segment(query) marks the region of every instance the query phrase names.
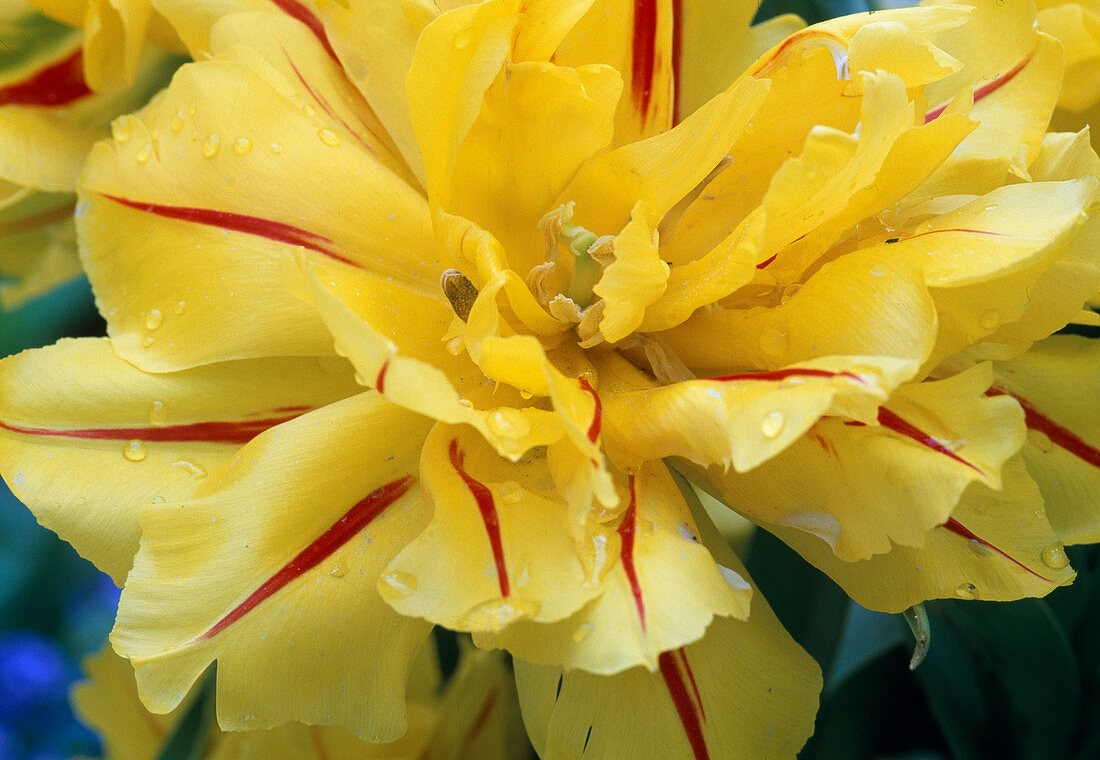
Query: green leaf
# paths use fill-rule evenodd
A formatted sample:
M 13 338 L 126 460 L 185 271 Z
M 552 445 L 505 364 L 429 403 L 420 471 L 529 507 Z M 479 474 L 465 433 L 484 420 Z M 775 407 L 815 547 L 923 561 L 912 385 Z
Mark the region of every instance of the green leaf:
M 182 717 L 176 724 L 155 760 L 200 760 L 211 733 L 215 712 L 215 699 L 216 665 L 212 665 L 202 677 L 196 693 L 188 705 Z

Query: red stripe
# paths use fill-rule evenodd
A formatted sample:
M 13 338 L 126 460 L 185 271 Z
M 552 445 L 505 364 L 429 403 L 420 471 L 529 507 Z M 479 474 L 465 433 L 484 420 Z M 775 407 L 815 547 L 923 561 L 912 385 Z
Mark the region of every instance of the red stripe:
M 94 440 L 136 440 L 150 442 L 178 442 L 191 441 L 218 443 L 243 444 L 270 428 L 296 418 L 298 413 L 281 417 L 232 422 L 224 421 L 214 421 L 152 427 L 57 429 L 19 426 L 0 422 L 0 428 L 16 433 L 31 435 Z
M 602 422 L 602 404 L 600 398 L 596 392 L 585 378 L 579 378 L 579 382 L 582 388 L 592 396 L 595 404 L 594 408 L 593 417 L 587 432 L 587 436 L 591 443 L 596 443 L 600 434 Z
M 365 140 L 359 132 L 355 130 L 335 111 L 327 100 L 322 94 L 314 90 L 291 58 L 289 53 L 283 48 L 284 55 L 299 81 L 321 107 L 330 117 L 341 124 L 347 132 L 353 136 L 357 141 L 369 151 L 373 153 L 375 148 Z M 364 125 L 376 140 L 380 139 L 370 128 Z
M 387 359 L 381 367 L 376 377 L 375 384 L 375 388 L 380 394 L 384 394 L 385 390 L 384 389 L 385 378 L 389 367 L 389 360 Z
M 457 439 L 451 439 L 449 453 L 451 463 L 465 483 L 477 502 L 489 539 L 495 562 L 501 594 L 507 598 L 510 594 L 510 585 L 504 556 L 498 516 L 491 491 L 483 484 L 471 477 L 463 468 L 465 452 L 459 449 Z
M 26 80 L 0 88 L 0 105 L 23 105 L 48 107 L 65 105 L 91 93 L 83 77 L 82 52 L 80 48 L 64 59 L 34 73 Z
M 634 0 L 633 26 L 632 74 L 631 81 L 632 93 L 635 106 L 640 116 L 644 119 L 648 111 L 652 93 L 655 64 L 656 60 L 657 6 L 656 0 Z
M 1034 51 L 1008 71 L 974 91 L 974 102 L 976 103 L 995 92 L 1015 78 L 1030 62 L 1034 56 Z M 925 123 L 929 123 L 941 115 L 950 103 L 939 106 L 939 107 L 926 113 Z
M 682 0 L 673 0 L 672 5 L 673 27 L 672 50 L 673 106 L 673 112 L 672 125 L 674 126 L 680 122 L 680 84 L 682 80 L 683 33 Z
M 334 252 L 328 245 L 333 245 L 333 241 L 323 236 L 286 224 L 253 216 L 218 210 L 166 205 L 137 201 L 111 195 L 104 195 L 109 199 L 128 207 L 165 217 L 258 236 L 280 243 L 303 247 L 344 263 L 355 265 L 352 261 Z
M 1088 464 L 1100 468 L 1100 451 L 1087 443 L 1069 430 L 1050 419 L 1031 406 L 1028 401 L 1004 389 L 995 387 L 987 390 L 986 395 L 991 396 L 1006 395 L 1015 399 L 1021 406 L 1025 414 L 1025 423 L 1028 428 L 1045 434 L 1053 444 L 1057 445 Z
M 700 718 L 696 711 L 681 674 L 670 652 L 662 652 L 659 657 L 659 667 L 669 693 L 675 707 L 696 760 L 709 760 L 710 756 L 703 735 Z
M 707 380 L 727 382 L 734 381 L 767 381 L 776 382 L 792 377 L 819 377 L 823 378 L 842 377 L 864 384 L 863 379 L 852 373 L 844 371 L 838 372 L 809 368 L 805 369 L 790 368 L 780 370 L 729 375 L 709 378 L 703 378 Z
M 407 476 L 381 486 L 355 505 L 335 523 L 253 592 L 247 599 L 232 610 L 192 643 L 208 640 L 239 620 L 246 614 L 277 592 L 323 561 L 357 534 L 394 502 L 406 493 L 413 482 L 412 476 Z
M 880 425 L 899 433 L 968 467 L 981 475 L 985 476 L 981 469 L 957 455 L 941 442 L 900 417 L 885 407 L 880 407 L 878 415 L 878 421 Z
M 643 634 L 646 632 L 646 623 L 645 606 L 641 588 L 638 580 L 634 563 L 634 543 L 636 531 L 636 505 L 637 499 L 635 477 L 633 473 L 629 475 L 630 500 L 629 506 L 617 530 L 621 538 L 621 549 L 620 556 L 626 576 L 630 585 L 636 608 L 638 613 Z
M 499 692 L 499 688 L 494 688 L 487 696 L 477 714 L 464 735 L 463 740 L 460 744 L 461 747 L 468 748 L 483 728 L 488 718 L 497 699 Z
M 778 252 L 764 261 L 756 265 L 756 269 L 764 269 L 774 261 L 778 257 Z
M 705 711 L 702 702 L 701 695 L 699 690 L 685 650 L 682 646 L 680 649 L 676 650 L 679 655 L 685 673 L 688 675 L 699 711 L 700 715 L 704 721 L 706 720 Z
M 287 14 L 306 25 L 319 41 L 330 56 L 339 63 L 339 59 L 331 45 L 321 21 L 308 9 L 296 0 L 271 0 L 274 4 Z
M 994 236 L 1007 236 L 1006 233 L 984 230 L 964 228 L 946 228 L 944 229 L 931 230 L 905 237 L 899 238 L 896 242 L 904 240 L 910 240 L 927 235 L 954 232 L 989 235 Z
M 964 526 L 953 518 L 949 518 L 946 523 L 940 526 L 968 540 L 975 541 L 982 545 L 991 549 L 1034 576 L 1048 583 L 1053 583 L 1053 580 L 1040 575 L 1028 567 L 1012 557 L 996 546 L 978 536 Z

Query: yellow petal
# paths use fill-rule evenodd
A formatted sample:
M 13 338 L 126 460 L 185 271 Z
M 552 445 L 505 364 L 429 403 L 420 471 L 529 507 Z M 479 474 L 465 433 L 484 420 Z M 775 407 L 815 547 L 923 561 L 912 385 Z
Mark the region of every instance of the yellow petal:
M 921 547 L 929 530 L 946 522 L 963 492 L 971 483 L 980 482 L 995 490 L 1001 487 L 1000 467 L 1023 443 L 1020 414 L 1014 404 L 982 396 L 992 380 L 988 365 L 946 380 L 900 386 L 878 413 L 877 425 L 863 425 L 837 418 L 822 419 L 782 453 L 749 472 L 733 473 L 710 467 L 705 476 L 726 503 L 754 520 L 798 528 L 827 542 L 840 559 L 850 562 L 890 551 L 894 544 Z
M 364 393 L 305 415 L 253 440 L 226 466 L 212 474 L 190 500 L 147 507 L 142 516 L 142 545 L 124 590 L 112 639 L 115 649 L 134 662 L 142 699 L 155 713 L 170 710 L 214 658 L 218 660 L 218 718 L 223 729 L 269 728 L 291 720 L 324 725 L 341 725 L 372 741 L 394 740 L 406 731 L 404 689 L 410 662 L 430 628 L 425 623 L 397 616 L 375 591 L 383 567 L 421 528 L 416 460 L 429 422 L 390 404 L 376 393 Z
M 1100 541 L 1100 518 L 1094 509 L 1100 489 L 1100 426 L 1096 405 L 1096 384 L 1100 374 L 1100 353 L 1092 341 L 1075 336 L 1052 336 L 1013 360 L 996 365 L 997 381 L 993 391 L 1007 393 L 1022 405 L 1028 430 L 1028 445 L 1023 449 L 1024 460 L 1042 492 L 1049 518 L 1060 538 L 1068 544 Z
M 646 308 L 660 298 L 664 292 L 670 268 L 660 257 L 657 246 L 657 218 L 650 213 L 644 201 L 639 201 L 631 212 L 631 220 L 614 240 L 614 261 L 605 269 L 602 277 L 592 291 L 605 301 L 605 306 L 599 330 L 608 342 L 614 343 L 633 333 L 643 322 Z
M 1074 111 L 1082 111 L 1100 101 L 1100 11 L 1094 4 L 1089 7 L 1077 2 L 1053 3 L 1041 2 L 1038 17 L 1039 26 L 1042 31 L 1058 39 L 1063 45 L 1066 69 L 1065 79 L 1058 103 L 1059 107 Z
M 5 190 L 11 190 L 0 209 L 0 275 L 15 282 L 0 282 L 0 309 L 13 309 L 78 277 L 82 272 L 77 252 L 76 235 L 71 216 L 75 203 L 71 194 L 53 194 L 32 192 L 25 188 L 6 186 Z
M 822 415 L 842 413 L 873 420 L 876 409 L 889 392 L 913 371 L 913 363 L 877 357 L 830 357 L 771 372 L 753 373 L 686 381 L 651 389 L 632 388 L 629 372 L 623 365 L 600 365 L 601 374 L 607 374 L 602 393 L 605 418 L 605 435 L 620 467 L 635 467 L 642 461 L 677 455 L 705 466 L 717 464 L 744 472 L 775 456 L 804 434 Z
M 840 561 L 824 541 L 798 529 L 779 526 L 766 526 L 844 588 L 856 602 L 870 609 L 895 613 L 926 600 L 940 598 L 982 599 L 1004 601 L 1044 595 L 1073 579 L 1075 573 L 1069 568 L 1056 535 L 1042 510 L 1042 498 L 1019 457 L 1014 457 L 1003 468 L 1004 487 L 999 493 L 978 482 L 968 488 L 946 524 L 930 531 L 922 549 L 896 545 L 890 552 L 857 562 Z
M 501 647 L 527 662 L 608 675 L 641 665 L 656 672 L 661 654 L 698 641 L 716 617 L 732 616 L 742 620 L 749 617 L 750 586 L 737 571 L 718 565 L 710 552 L 700 542 L 698 529 L 688 506 L 662 462 L 649 462 L 629 478 L 630 503 L 614 535 L 595 536 L 606 540 L 605 552 L 613 558 L 611 567 L 603 569 L 603 587 L 598 597 L 570 617 L 548 625 L 523 619 L 500 631 L 475 633 L 475 642 L 481 647 Z
M 348 367 L 327 372 L 312 359 L 285 359 L 223 364 L 169 375 L 146 375 L 116 356 L 105 339 L 62 340 L 57 346 L 25 352 L 0 362 L 0 465 L 15 494 L 31 507 L 42 524 L 55 531 L 121 585 L 139 544 L 138 510 L 148 504 L 189 497 L 205 478 L 255 435 L 313 408 L 357 392 Z M 65 469 L 65 478 L 56 477 L 59 465 Z
M 331 342 L 315 310 L 284 290 L 282 270 L 301 250 L 314 259 L 357 266 L 436 296 L 439 273 L 446 267 L 436 258 L 425 199 L 392 170 L 384 139 L 373 140 L 370 115 L 309 30 L 294 20 L 273 14 L 228 16 L 212 38 L 225 57 L 181 68 L 170 87 L 140 113 L 116 121 L 115 142 L 96 145 L 83 178 L 84 201 L 78 221 L 89 275 L 119 352 L 143 368 L 161 371 L 231 358 L 271 355 L 321 355 L 331 353 Z M 158 332 L 147 332 L 143 315 L 155 308 L 166 314 Z M 256 43 L 229 47 L 238 38 Z M 187 307 L 177 316 L 173 308 L 182 301 Z
M 420 466 L 430 523 L 389 565 L 378 587 L 383 596 L 400 614 L 422 618 L 453 629 L 483 632 L 499 630 L 522 618 L 549 623 L 567 617 L 599 592 L 601 565 L 588 574 L 572 538 L 567 505 L 558 499 L 544 459 L 534 456 L 514 464 L 498 457 L 472 429 L 437 424 L 425 443 Z M 598 541 L 584 550 L 596 557 L 611 530 L 603 528 Z
M 750 618 L 717 617 L 698 642 L 660 655 L 656 673 L 639 666 L 610 677 L 515 660 L 517 684 L 529 736 L 540 756 L 565 760 L 582 757 L 612 760 L 625 757 L 658 757 L 685 760 L 717 759 L 752 760 L 764 757 L 793 757 L 811 732 L 822 677 L 816 664 L 788 635 L 755 588 Z M 746 579 L 744 568 L 706 520 L 696 512 L 703 542 L 712 549 L 719 562 Z

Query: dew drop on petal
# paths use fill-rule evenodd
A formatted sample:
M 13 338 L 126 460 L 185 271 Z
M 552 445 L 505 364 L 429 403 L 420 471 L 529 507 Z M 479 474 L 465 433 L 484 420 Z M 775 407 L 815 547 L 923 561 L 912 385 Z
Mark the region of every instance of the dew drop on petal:
M 975 600 L 979 598 L 979 593 L 977 587 L 971 583 L 962 583 L 957 586 L 955 592 L 957 597 L 962 599 Z
M 177 110 L 170 119 L 170 127 L 173 132 L 180 132 L 184 125 L 184 115 L 182 110 Z
M 123 450 L 123 454 L 126 459 L 133 462 L 139 462 L 145 459 L 147 454 L 145 445 L 141 441 L 135 440 L 131 440 L 124 445 Z
M 987 310 L 980 318 L 979 322 L 981 327 L 986 330 L 995 330 L 1000 324 L 1001 320 L 1001 316 L 999 312 L 995 310 Z
M 276 142 L 272 142 L 269 146 L 270 151 L 276 154 L 281 153 L 283 149 L 282 145 Z
M 472 32 L 467 29 L 460 29 L 455 35 L 453 43 L 456 50 L 466 49 L 469 45 L 472 40 Z
M 341 141 L 339 135 L 332 130 L 327 128 L 322 128 L 317 133 L 322 142 L 330 146 L 334 147 L 339 145 Z
M 328 570 L 328 574 L 337 578 L 342 578 L 348 573 L 349 567 L 343 559 L 337 558 Z
M 512 438 L 520 438 L 530 433 L 530 424 L 526 417 L 518 410 L 505 407 L 493 411 L 489 416 L 488 421 L 489 429 L 498 436 Z
M 497 486 L 496 490 L 504 503 L 516 503 L 522 500 L 524 495 L 524 491 L 518 483 L 514 481 L 504 481 Z
M 117 118 L 111 124 L 111 131 L 113 139 L 117 142 L 125 142 L 130 138 L 131 130 L 130 117 L 125 115 Z
M 194 463 L 187 460 L 179 460 L 172 462 L 172 467 L 177 467 L 185 471 L 194 478 L 203 478 L 207 474 L 204 468 Z
M 183 313 L 186 307 L 186 302 L 181 300 L 174 306 L 173 310 L 174 314 L 179 315 Z
M 215 133 L 211 133 L 206 139 L 203 144 L 202 151 L 203 157 L 211 158 L 217 153 L 220 145 L 220 136 Z
M 785 422 L 785 416 L 783 412 L 778 410 L 772 410 L 764 418 L 761 424 L 762 433 L 768 438 L 774 438 L 778 436 L 782 430 Z
M 154 150 L 152 143 L 146 143 L 136 152 L 136 159 L 139 164 L 144 164 L 152 157 Z
M 159 328 L 163 321 L 163 315 L 161 311 L 157 309 L 150 309 L 146 316 L 145 323 L 146 328 L 150 330 L 155 330 Z
M 141 341 L 141 346 L 145 348 L 149 348 L 155 343 L 155 339 L 150 336 L 144 336 Z
M 311 118 L 315 117 L 316 113 L 315 109 L 309 104 L 305 104 L 303 107 L 303 110 L 307 117 Z
M 871 275 L 875 277 L 880 277 L 884 276 L 887 272 L 886 266 L 881 263 L 877 263 L 869 270 Z
M 237 156 L 242 156 L 248 153 L 252 147 L 252 142 L 250 138 L 246 137 L 241 137 L 233 142 L 233 151 Z
M 1065 552 L 1064 547 L 1060 544 L 1053 544 L 1044 548 L 1041 553 L 1041 558 L 1044 564 L 1048 567 L 1055 570 L 1060 570 L 1066 568 L 1069 564 L 1069 559 Z
M 394 571 L 385 573 L 381 577 L 381 581 L 392 597 L 403 598 L 407 597 L 414 593 L 418 587 L 418 579 L 412 574 L 402 571 Z
M 594 627 L 593 623 L 587 622 L 582 624 L 572 632 L 572 638 L 574 642 L 579 643 L 589 636 Z
M 150 424 L 153 426 L 164 426 L 167 422 L 167 410 L 164 402 L 157 400 L 153 400 L 150 406 L 149 415 Z

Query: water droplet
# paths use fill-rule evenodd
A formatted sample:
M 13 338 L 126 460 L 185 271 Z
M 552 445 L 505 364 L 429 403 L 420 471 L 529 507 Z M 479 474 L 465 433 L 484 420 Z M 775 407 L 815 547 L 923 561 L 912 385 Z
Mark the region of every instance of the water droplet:
M 202 150 L 204 157 L 211 158 L 217 153 L 220 145 L 220 136 L 215 133 L 209 135 L 203 143 Z
M 999 312 L 995 310 L 987 310 L 980 318 L 980 324 L 983 329 L 988 330 L 995 330 L 1000 324 L 1001 320 L 1001 316 Z
M 341 578 L 345 576 L 349 571 L 349 567 L 343 559 L 337 558 L 329 569 L 328 574 L 334 577 Z
M 500 497 L 502 502 L 507 503 L 516 503 L 522 500 L 524 495 L 524 491 L 520 485 L 514 481 L 504 481 L 497 486 L 496 490 Z
M 381 580 L 388 592 L 388 595 L 395 598 L 404 598 L 409 596 L 417 590 L 418 586 L 418 579 L 412 574 L 402 571 L 392 571 L 382 575 Z
M 340 137 L 333 130 L 326 128 L 322 128 L 317 133 L 322 142 L 327 145 L 335 147 L 339 145 L 341 141 Z
M 884 264 L 880 263 L 876 263 L 869 271 L 872 276 L 877 277 L 882 277 L 887 273 L 888 269 Z
M 152 143 L 146 143 L 136 152 L 136 159 L 139 164 L 144 164 L 152 157 L 154 150 Z
M 200 466 L 187 460 L 179 460 L 172 462 L 172 466 L 185 470 L 190 475 L 194 478 L 202 478 L 206 476 L 206 471 Z
M 534 397 L 532 393 L 521 389 L 519 393 L 520 397 L 525 400 L 529 400 Z
M 530 574 L 528 565 L 524 565 L 521 569 L 520 573 L 515 577 L 515 585 L 517 588 L 521 588 L 527 585 L 530 581 Z
M 195 115 L 197 110 L 197 104 L 193 99 L 188 106 L 188 113 L 193 116 Z
M 574 642 L 579 643 L 585 639 L 592 631 L 594 627 L 593 623 L 588 622 L 582 624 L 572 632 L 572 638 Z
M 783 428 L 785 420 L 785 416 L 783 412 L 778 410 L 772 410 L 764 418 L 761 424 L 761 429 L 764 435 L 768 438 L 774 438 L 778 436 Z
M 174 306 L 173 310 L 174 314 L 179 315 L 183 313 L 186 307 L 186 302 L 181 300 Z
M 993 556 L 993 549 L 976 539 L 972 539 L 967 543 L 970 550 L 980 557 L 988 557 Z
M 177 110 L 170 119 L 170 127 L 173 132 L 180 132 L 184 125 L 184 115 L 182 110 Z
M 498 599 L 479 605 L 464 616 L 464 620 L 471 630 L 494 632 L 502 631 L 509 625 L 522 618 L 530 618 L 536 615 L 541 608 L 540 603 L 535 600 L 512 597 Z
M 155 330 L 159 328 L 163 321 L 163 315 L 161 311 L 157 309 L 150 309 L 146 316 L 145 323 L 146 328 L 150 330 Z
M 473 403 L 468 399 L 460 398 L 458 402 L 461 406 L 468 408 L 473 408 Z
M 252 147 L 252 142 L 250 138 L 246 137 L 241 137 L 233 142 L 233 150 L 236 155 L 242 156 L 248 153 Z
M 1069 559 L 1065 552 L 1064 547 L 1060 544 L 1053 544 L 1044 548 L 1041 553 L 1041 558 L 1044 564 L 1052 569 L 1059 570 L 1066 568 L 1069 564 Z
M 460 50 L 464 49 L 469 46 L 469 45 L 472 40 L 472 32 L 467 29 L 461 29 L 455 34 L 454 41 L 454 45 L 455 49 Z
M 154 495 L 151 500 L 151 503 L 162 503 L 166 502 L 165 497 L 158 495 Z
M 135 440 L 131 440 L 124 445 L 123 449 L 123 453 L 126 459 L 133 462 L 139 462 L 145 459 L 147 454 L 145 445 L 141 441 Z
M 516 409 L 505 407 L 493 411 L 489 414 L 487 422 L 491 431 L 498 436 L 512 438 L 521 438 L 530 432 L 530 423 L 522 412 Z
M 165 404 L 161 401 L 155 400 L 150 404 L 149 417 L 151 426 L 164 426 L 167 422 L 167 410 Z
M 155 343 L 155 339 L 150 336 L 144 336 L 141 341 L 141 346 L 145 348 L 149 348 Z
M 957 586 L 955 592 L 957 597 L 962 599 L 975 600 L 979 598 L 979 593 L 977 587 L 971 583 L 962 583 Z
M 114 120 L 111 124 L 111 131 L 113 139 L 118 142 L 124 142 L 128 140 L 131 134 L 131 130 L 130 117 L 123 115 Z
M 269 146 L 270 151 L 276 154 L 281 153 L 283 149 L 282 145 L 276 142 L 272 142 Z
M 316 113 L 315 109 L 309 104 L 305 104 L 303 107 L 304 112 L 307 116 L 307 117 L 311 118 L 315 117 Z

